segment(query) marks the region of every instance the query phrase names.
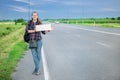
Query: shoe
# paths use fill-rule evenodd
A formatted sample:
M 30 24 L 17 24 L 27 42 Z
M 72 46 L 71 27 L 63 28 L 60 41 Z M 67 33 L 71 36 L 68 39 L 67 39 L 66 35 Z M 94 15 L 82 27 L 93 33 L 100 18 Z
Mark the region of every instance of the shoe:
M 34 73 L 36 74 L 34 75 L 38 75 L 36 76 L 40 75 L 40 71 L 38 71 Z
M 31 74 L 35 75 L 36 73 L 36 71 L 32 71 L 34 72 Z

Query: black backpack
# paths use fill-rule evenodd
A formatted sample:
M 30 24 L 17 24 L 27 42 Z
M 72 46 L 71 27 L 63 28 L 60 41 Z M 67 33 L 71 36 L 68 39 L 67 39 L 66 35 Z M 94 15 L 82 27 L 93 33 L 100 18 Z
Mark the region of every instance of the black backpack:
M 26 30 L 24 36 L 24 41 L 28 43 L 30 39 L 30 36 L 28 32 Z
M 25 29 L 24 37 L 24 41 L 28 43 L 30 39 L 30 35 Z M 31 25 L 31 21 L 29 21 L 27 25 L 30 26 Z

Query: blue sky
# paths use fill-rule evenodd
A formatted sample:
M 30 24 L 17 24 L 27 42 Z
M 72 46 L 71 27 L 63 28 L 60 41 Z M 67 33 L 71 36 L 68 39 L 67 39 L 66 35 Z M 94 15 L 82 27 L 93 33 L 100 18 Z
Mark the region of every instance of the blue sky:
M 30 0 L 30 3 L 29 0 L 0 0 L 0 19 L 15 19 L 20 18 L 29 19 L 28 13 L 29 15 L 28 5 L 30 4 L 31 9 L 31 13 L 33 11 L 37 11 L 39 13 L 39 17 L 42 19 L 51 18 L 87 18 L 98 17 L 96 18 L 105 17 L 115 17 L 120 16 L 120 0 Z

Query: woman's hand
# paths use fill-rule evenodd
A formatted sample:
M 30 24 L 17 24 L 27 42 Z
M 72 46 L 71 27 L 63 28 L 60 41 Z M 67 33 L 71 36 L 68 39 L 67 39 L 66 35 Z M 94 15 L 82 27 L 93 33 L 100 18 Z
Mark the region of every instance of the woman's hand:
M 44 34 L 46 34 L 51 31 L 49 30 L 48 30 L 44 32 L 46 33 Z
M 48 33 L 49 32 L 51 31 L 48 30 L 46 31 L 42 31 L 42 35 L 43 33 L 44 35 Z
M 51 30 L 47 30 L 43 32 L 46 34 L 52 30 L 54 30 L 53 26 L 52 28 L 51 26 Z

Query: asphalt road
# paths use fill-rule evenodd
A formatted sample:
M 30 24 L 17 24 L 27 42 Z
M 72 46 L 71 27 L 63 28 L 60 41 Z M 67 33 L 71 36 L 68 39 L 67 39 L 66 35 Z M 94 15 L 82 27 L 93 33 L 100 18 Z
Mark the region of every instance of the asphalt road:
M 43 36 L 43 43 L 44 51 L 46 58 L 49 75 L 51 80 L 120 80 L 120 29 L 108 28 L 89 27 L 85 26 L 68 25 L 62 24 L 54 24 L 54 30 L 47 34 L 48 35 Z

